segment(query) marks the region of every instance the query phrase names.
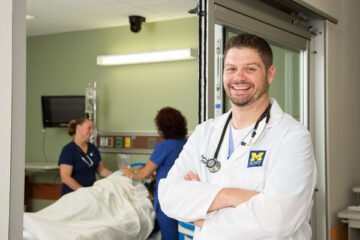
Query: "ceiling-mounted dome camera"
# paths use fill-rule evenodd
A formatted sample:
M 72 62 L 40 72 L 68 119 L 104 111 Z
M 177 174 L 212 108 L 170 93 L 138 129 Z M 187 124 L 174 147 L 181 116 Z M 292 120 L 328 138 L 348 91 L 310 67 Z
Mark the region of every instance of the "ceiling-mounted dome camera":
M 132 32 L 136 33 L 140 31 L 141 30 L 141 26 L 143 22 L 145 22 L 146 19 L 144 17 L 135 15 L 131 15 L 133 16 L 129 16 L 130 28 Z

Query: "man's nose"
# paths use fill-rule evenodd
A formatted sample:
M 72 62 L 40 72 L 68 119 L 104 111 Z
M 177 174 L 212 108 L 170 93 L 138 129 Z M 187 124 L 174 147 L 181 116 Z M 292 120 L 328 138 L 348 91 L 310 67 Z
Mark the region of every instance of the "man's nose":
M 234 74 L 234 80 L 239 81 L 244 80 L 245 76 L 244 71 L 242 69 L 238 69 Z

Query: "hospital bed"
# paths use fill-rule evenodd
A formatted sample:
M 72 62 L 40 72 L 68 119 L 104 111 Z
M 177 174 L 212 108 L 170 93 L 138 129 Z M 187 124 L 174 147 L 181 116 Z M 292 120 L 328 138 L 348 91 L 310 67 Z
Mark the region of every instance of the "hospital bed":
M 107 239 L 144 240 L 148 238 L 153 229 L 155 216 L 152 203 L 148 197 L 149 193 L 143 184 L 134 184 L 129 178 L 122 176 L 122 172 L 118 171 L 108 177 L 97 181 L 92 187 L 84 187 L 63 196 L 57 201 L 51 205 L 35 213 L 24 213 L 23 233 L 24 239 L 33 240 L 49 240 L 84 239 L 99 240 Z

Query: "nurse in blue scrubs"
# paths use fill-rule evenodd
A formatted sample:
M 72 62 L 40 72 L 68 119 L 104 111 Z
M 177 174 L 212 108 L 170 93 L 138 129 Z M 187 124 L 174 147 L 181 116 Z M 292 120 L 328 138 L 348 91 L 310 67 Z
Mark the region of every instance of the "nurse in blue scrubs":
M 168 217 L 164 214 L 158 201 L 158 184 L 161 178 L 165 178 L 182 150 L 185 143 L 186 143 L 187 125 L 185 117 L 176 109 L 169 107 L 165 107 L 159 111 L 155 119 L 155 123 L 158 129 L 160 136 L 166 140 L 164 140 L 156 145 L 152 154 L 144 167 L 139 170 L 135 173 L 132 169 L 125 166 L 122 167 L 123 175 L 131 178 L 135 180 L 140 180 L 149 177 L 156 171 L 156 185 L 154 197 L 154 209 L 156 213 L 156 218 L 159 225 L 162 237 L 162 240 L 174 240 L 178 239 L 178 224 L 177 220 Z
M 92 186 L 96 180 L 96 172 L 102 177 L 106 177 L 113 173 L 103 166 L 100 154 L 96 146 L 90 143 L 89 140 L 94 130 L 94 123 L 90 120 L 84 117 L 75 120 L 71 120 L 68 126 L 68 134 L 74 137 L 72 141 L 65 146 L 64 146 L 60 155 L 58 163 L 60 170 L 61 181 L 63 182 L 61 195 L 77 190 L 78 188 Z

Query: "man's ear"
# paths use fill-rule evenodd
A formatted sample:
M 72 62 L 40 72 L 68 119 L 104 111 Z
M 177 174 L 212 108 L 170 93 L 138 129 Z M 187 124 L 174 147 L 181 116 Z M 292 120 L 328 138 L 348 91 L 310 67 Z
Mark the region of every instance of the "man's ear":
M 267 79 L 269 84 L 271 84 L 274 78 L 275 74 L 275 66 L 272 64 L 269 68 L 267 74 L 267 78 L 269 79 Z

